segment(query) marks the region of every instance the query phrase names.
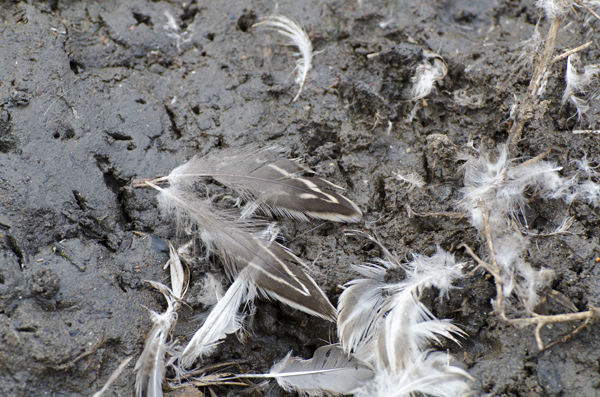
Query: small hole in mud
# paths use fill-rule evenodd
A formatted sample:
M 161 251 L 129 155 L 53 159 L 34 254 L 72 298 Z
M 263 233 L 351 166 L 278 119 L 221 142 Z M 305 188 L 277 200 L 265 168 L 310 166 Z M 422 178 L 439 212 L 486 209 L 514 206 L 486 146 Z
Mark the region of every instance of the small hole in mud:
M 151 18 L 150 16 L 135 12 L 133 12 L 133 16 L 136 20 L 138 24 L 144 24 L 148 26 L 152 26 Z
M 208 40 L 213 41 L 215 37 L 215 33 L 207 33 L 205 36 Z
M 238 27 L 241 31 L 246 32 L 256 21 L 256 16 L 255 12 L 251 10 L 251 11 L 247 12 L 245 9 L 244 12 L 240 18 L 238 19 L 237 24 Z
M 136 99 L 135 102 L 141 104 L 146 104 L 146 101 L 144 99 L 140 98 L 138 99 Z
M 53 136 L 55 139 L 59 139 L 60 138 L 60 134 L 59 132 L 55 132 L 53 135 Z
M 204 51 L 203 52 L 202 51 L 200 55 L 203 57 L 204 57 L 208 54 Z
M 84 70 L 84 69 L 83 65 L 78 62 L 74 60 L 70 60 L 69 64 L 70 68 L 75 74 L 79 74 L 80 72 Z
M 73 128 L 69 127 L 68 126 L 65 130 L 65 132 L 62 138 L 65 140 L 71 139 L 75 137 L 75 132 Z
M 200 109 L 199 105 L 194 105 L 196 106 L 192 106 L 191 110 L 192 110 L 194 114 L 199 115 L 200 113 Z

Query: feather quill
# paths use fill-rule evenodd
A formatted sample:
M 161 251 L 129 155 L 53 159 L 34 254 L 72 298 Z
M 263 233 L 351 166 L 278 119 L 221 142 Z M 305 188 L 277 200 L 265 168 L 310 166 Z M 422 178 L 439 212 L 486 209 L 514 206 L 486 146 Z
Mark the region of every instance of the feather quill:
M 299 84 L 299 91 L 292 101 L 294 102 L 298 99 L 302 91 L 308 73 L 312 66 L 312 58 L 314 54 L 312 49 L 312 45 L 310 39 L 304 29 L 291 19 L 285 16 L 278 14 L 261 18 L 261 21 L 252 26 L 257 27 L 263 26 L 274 29 L 288 40 L 288 44 L 296 46 L 300 52 L 297 54 L 299 57 L 296 66 L 298 73 L 295 83 Z
M 370 367 L 354 358 L 349 358 L 338 345 L 329 345 L 318 348 L 311 359 L 305 360 L 294 357 L 289 354 L 281 361 L 272 367 L 270 374 L 276 377 L 279 385 L 287 391 L 295 390 L 303 394 L 311 396 L 332 395 L 351 394 L 364 382 L 370 380 L 374 374 Z

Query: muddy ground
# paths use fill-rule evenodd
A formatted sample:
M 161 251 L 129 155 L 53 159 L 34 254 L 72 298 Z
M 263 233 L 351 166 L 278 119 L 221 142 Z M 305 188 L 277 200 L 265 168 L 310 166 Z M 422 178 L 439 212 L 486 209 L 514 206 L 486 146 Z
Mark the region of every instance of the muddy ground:
M 301 157 L 323 176 L 347 189 L 346 194 L 364 210 L 364 220 L 351 228 L 377 232 L 389 249 L 410 261 L 410 252 L 433 254 L 437 245 L 451 251 L 463 241 L 483 252 L 475 231 L 464 219 L 409 216 L 408 208 L 418 213 L 453 211 L 462 184 L 457 163 L 429 144 L 430 134 L 444 134 L 455 144 L 493 145 L 507 140 L 509 110 L 528 85 L 530 75 L 519 57 L 541 14 L 530 1 L 278 1 L 280 12 L 304 24 L 317 51 L 303 94 L 294 104 L 293 48 L 283 46 L 280 37 L 270 32 L 248 28 L 256 18 L 274 13 L 275 2 L 225 0 L 220 2 L 145 1 L 53 2 L 2 2 L 0 12 L 0 392 L 4 396 L 86 396 L 101 388 L 115 368 L 128 357 L 134 358 L 106 395 L 133 395 L 135 375 L 132 370 L 151 325 L 148 309 L 163 310 L 164 300 L 142 281 L 146 279 L 166 281 L 167 238 L 178 243 L 171 223 L 160 218 L 153 190 L 131 188 L 132 179 L 164 175 L 191 156 L 254 143 L 281 145 L 289 157 Z M 532 328 L 518 329 L 501 325 L 490 312 L 495 292 L 493 280 L 478 272 L 465 278 L 447 300 L 439 300 L 434 292 L 425 301 L 439 318 L 450 318 L 468 334 L 461 346 L 449 342 L 440 347 L 454 354 L 476 379 L 474 390 L 481 395 L 532 396 L 600 396 L 600 327 L 593 323 L 568 340 L 539 353 Z M 557 271 L 553 288 L 566 296 L 581 310 L 600 305 L 599 214 L 585 203 L 533 202 L 527 209 L 531 228 L 542 233 L 555 229 L 567 215 L 576 217 L 570 234 L 532 239 L 527 259 L 537 267 L 542 265 Z M 290 351 L 308 358 L 317 347 L 336 340 L 334 326 L 276 303 L 261 301 L 248 326 L 250 333 L 243 342 L 232 335 L 205 365 L 236 361 L 239 371 L 264 371 Z M 323 222 L 282 221 L 287 246 L 315 267 L 315 278 L 335 304 L 345 282 L 356 276 L 349 267 L 380 255 L 377 247 L 342 233 L 348 226 Z M 546 88 L 547 111 L 527 125 L 516 154 L 524 160 L 551 149 L 547 159 L 563 166 L 563 176 L 574 172 L 571 161 L 586 155 L 595 165 L 600 160 L 597 134 L 572 135 L 572 129 L 581 127 L 571 106 L 561 106 L 565 61 L 555 64 Z M 408 100 L 410 81 L 424 49 L 439 53 L 448 63 L 449 74 L 409 121 L 415 103 Z M 176 336 L 184 341 L 199 323 L 197 316 L 207 310 L 196 299 L 204 272 L 219 269 L 219 262 L 200 259 L 193 265 L 189 306 L 180 315 Z M 564 22 L 558 36 L 556 53 L 599 38 L 600 23 L 578 10 Z M 395 172 L 415 172 L 426 180 L 427 188 L 411 190 L 396 179 Z M 556 341 L 581 324 L 559 324 L 541 331 L 545 342 Z M 249 390 L 229 386 L 212 388 L 216 396 L 238 395 Z M 595 43 L 581 55 L 585 63 L 595 63 L 600 51 Z M 250 393 L 277 396 L 289 395 L 272 384 Z M 180 31 L 168 28 L 167 12 L 174 17 Z M 454 95 L 463 90 L 470 99 L 457 104 Z M 545 36 L 549 21 L 540 19 L 540 33 Z M 461 249 L 454 251 L 460 261 L 470 261 Z

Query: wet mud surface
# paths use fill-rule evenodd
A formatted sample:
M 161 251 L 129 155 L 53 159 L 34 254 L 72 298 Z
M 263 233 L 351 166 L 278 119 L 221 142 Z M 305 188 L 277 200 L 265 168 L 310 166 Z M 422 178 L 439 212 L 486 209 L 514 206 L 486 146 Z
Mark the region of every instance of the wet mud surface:
M 177 242 L 172 223 L 161 218 L 153 190 L 131 188 L 132 179 L 162 176 L 192 156 L 257 143 L 283 147 L 286 156 L 302 158 L 321 175 L 344 188 L 365 214 L 363 221 L 349 227 L 377 233 L 388 248 L 410 261 L 410 252 L 432 255 L 438 246 L 451 251 L 463 242 L 483 252 L 475 230 L 463 219 L 410 215 L 454 211 L 462 183 L 458 162 L 444 151 L 446 143 L 490 145 L 506 141 L 511 107 L 528 86 L 530 75 L 521 63 L 522 43 L 531 38 L 540 14 L 531 1 L 364 2 L 279 1 L 279 11 L 305 25 L 317 53 L 300 99 L 292 104 L 295 94 L 293 48 L 285 47 L 275 33 L 249 28 L 256 18 L 274 13 L 274 4 L 255 1 L 219 3 L 166 1 L 96 2 L 4 2 L 0 9 L 0 351 L 0 394 L 8 396 L 73 396 L 93 394 L 126 357 L 135 357 L 111 388 L 109 395 L 133 395 L 135 379 L 133 366 L 152 323 L 147 309 L 162 311 L 165 301 L 142 280 L 167 281 L 168 239 Z M 565 342 L 538 353 L 533 327 L 520 329 L 501 325 L 491 313 L 495 289 L 493 280 L 478 271 L 463 279 L 447 299 L 439 300 L 435 291 L 423 299 L 438 318 L 450 318 L 468 334 L 460 346 L 446 341 L 440 348 L 453 354 L 475 378 L 475 394 L 517 396 L 595 396 L 600 394 L 600 327 L 593 323 Z M 530 227 L 542 233 L 553 230 L 568 216 L 575 217 L 570 234 L 533 238 L 527 257 L 534 267 L 545 266 L 557 272 L 553 286 L 581 310 L 600 305 L 599 212 L 584 203 L 542 201 L 529 204 Z M 334 326 L 275 302 L 261 301 L 249 319 L 246 339 L 230 336 L 205 365 L 234 362 L 245 372 L 266 371 L 289 352 L 308 358 L 322 344 L 337 341 Z M 374 245 L 343 233 L 349 225 L 281 220 L 287 246 L 313 266 L 313 275 L 335 305 L 344 283 L 357 276 L 350 267 L 381 255 Z M 547 111 L 527 125 L 516 154 L 525 160 L 550 149 L 547 159 L 563 166 L 564 176 L 573 172 L 571 161 L 587 156 L 594 165 L 600 160 L 597 134 L 574 135 L 571 131 L 579 126 L 573 107 L 560 105 L 564 84 L 565 61 L 553 66 L 546 88 Z M 425 50 L 439 53 L 447 62 L 449 73 L 409 120 L 415 102 L 407 100 L 413 74 Z M 220 263 L 200 257 L 192 268 L 188 305 L 181 311 L 176 336 L 183 341 L 197 328 L 206 309 L 197 299 L 203 274 L 220 269 Z M 555 53 L 598 39 L 600 24 L 580 12 L 570 16 L 560 29 Z M 542 329 L 542 338 L 549 344 L 574 330 L 579 324 L 564 323 Z M 396 173 L 417 173 L 428 183 L 424 189 L 411 189 L 396 178 Z M 243 388 L 216 386 L 216 396 L 241 395 Z M 288 396 L 272 383 L 255 395 Z M 581 55 L 592 64 L 600 54 L 595 43 Z M 169 28 L 166 12 L 173 16 L 180 30 Z M 454 251 L 458 261 L 471 261 L 462 250 Z M 549 22 L 539 21 L 543 37 Z

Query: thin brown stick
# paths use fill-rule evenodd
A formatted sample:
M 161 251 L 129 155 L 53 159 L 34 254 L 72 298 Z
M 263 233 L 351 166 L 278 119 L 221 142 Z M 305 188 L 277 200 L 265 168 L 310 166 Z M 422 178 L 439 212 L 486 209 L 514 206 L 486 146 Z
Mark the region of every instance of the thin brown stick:
M 152 188 L 152 184 L 156 184 L 165 183 L 167 179 L 166 177 L 160 177 L 156 178 L 152 178 L 134 179 L 132 182 L 132 187 L 137 188 Z
M 555 45 L 557 34 L 563 18 L 557 17 L 551 23 L 542 53 L 539 58 L 524 101 L 518 107 L 515 114 L 515 120 L 509 132 L 508 144 L 509 152 L 513 152 L 517 143 L 521 138 L 522 133 L 525 123 L 533 117 L 533 111 L 536 100 L 537 93 L 547 69 L 550 64 Z
M 62 370 L 66 370 L 71 368 L 80 360 L 94 353 L 103 345 L 106 340 L 105 333 L 103 333 L 101 337 L 97 339 L 95 343 L 79 355 L 72 360 L 67 363 L 54 367 L 53 368 L 58 371 Z
M 551 64 L 555 63 L 564 59 L 573 54 L 583 50 L 587 48 L 593 44 L 593 40 L 588 42 L 575 48 L 568 50 L 563 53 L 559 55 L 554 57 L 551 62 Z
M 532 325 L 536 325 L 540 324 L 545 325 L 553 323 L 567 322 L 574 321 L 600 319 L 600 309 L 590 306 L 590 310 L 583 312 L 572 313 L 552 315 L 538 315 L 527 318 L 523 318 L 507 319 L 507 323 L 518 326 Z
M 488 263 L 480 259 L 467 244 L 463 243 L 462 243 L 456 248 L 459 249 L 464 248 L 471 257 L 477 262 L 479 266 L 483 268 L 495 278 L 497 277 L 497 271 Z
M 100 397 L 109 389 L 112 384 L 119 376 L 123 370 L 132 359 L 134 357 L 130 357 L 126 359 L 125 359 L 111 375 L 102 388 L 91 397 Z
M 546 151 L 528 160 L 521 163 L 514 168 L 516 168 L 520 167 L 527 166 L 536 162 L 542 160 L 547 157 L 550 153 L 552 149 L 550 146 Z
M 466 218 L 467 214 L 462 212 L 433 212 L 419 213 L 412 211 L 412 215 L 418 217 L 435 217 L 433 218 L 441 217 L 445 217 L 458 219 L 462 219 Z
M 541 350 L 546 350 L 560 343 L 565 343 L 574 336 L 590 324 L 591 320 L 592 319 L 587 319 L 584 324 L 581 325 L 573 331 L 559 339 L 551 343 L 546 346 Z
M 544 325 L 545 324 L 538 324 L 536 327 L 535 332 L 535 336 L 538 347 L 539 351 L 543 350 L 544 346 L 540 333 L 541 329 Z
M 497 270 L 494 276 L 497 295 L 495 305 L 495 311 L 502 321 L 507 321 L 504 305 L 503 281 L 500 275 L 500 268 L 497 263 L 493 241 L 491 234 L 491 229 L 489 223 L 489 219 L 485 205 L 485 204 L 482 200 L 479 205 L 481 209 L 484 227 L 484 234 L 492 262 L 493 268 Z
M 589 12 L 595 17 L 599 20 L 600 20 L 600 16 L 595 12 L 587 5 L 580 0 L 575 0 L 576 3 L 580 6 L 584 8 Z

